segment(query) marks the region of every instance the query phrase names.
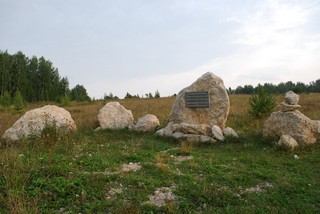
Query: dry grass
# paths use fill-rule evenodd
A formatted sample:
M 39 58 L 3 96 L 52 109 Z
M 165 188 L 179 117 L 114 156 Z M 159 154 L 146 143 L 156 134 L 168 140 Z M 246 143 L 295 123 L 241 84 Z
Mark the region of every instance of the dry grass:
M 250 107 L 249 102 L 250 95 L 230 95 L 230 103 L 231 107 L 226 126 L 229 126 L 241 133 L 248 133 L 261 130 L 265 119 L 253 119 L 248 112 Z M 168 98 L 152 99 L 132 99 L 118 100 L 125 108 L 132 111 L 135 120 L 147 114 L 153 114 L 157 116 L 160 122 L 160 126 L 162 127 L 166 126 L 175 98 L 173 97 L 166 97 Z M 98 111 L 107 103 L 104 101 L 97 101 L 93 103 L 73 103 L 69 106 L 65 107 L 71 114 L 77 125 L 80 130 L 87 129 L 91 130 L 99 126 L 97 119 Z M 305 114 L 312 119 L 316 120 L 320 120 L 320 94 L 301 94 L 299 103 L 302 107 L 301 112 Z M 2 110 L 0 113 L 0 134 L 13 125 L 12 124 L 24 113 L 17 113 L 12 110 Z M 45 105 L 45 103 L 27 105 L 29 106 L 24 111 L 24 112 L 34 108 Z M 283 96 L 276 96 L 277 103 L 283 102 Z

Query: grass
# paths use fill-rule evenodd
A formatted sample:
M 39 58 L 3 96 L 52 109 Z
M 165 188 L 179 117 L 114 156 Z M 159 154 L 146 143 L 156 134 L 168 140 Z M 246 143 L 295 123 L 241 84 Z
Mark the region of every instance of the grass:
M 118 131 L 103 130 L 96 132 L 92 131 L 98 126 L 96 117 L 100 108 L 105 104 L 103 102 L 76 104 L 67 107 L 77 124 L 79 132 L 69 135 L 54 134 L 48 130 L 38 139 L 26 140 L 18 146 L 13 146 L 2 143 L 0 150 L 0 213 L 253 213 L 290 213 L 294 212 L 315 213 L 320 212 L 320 158 L 320 143 L 299 148 L 293 152 L 284 152 L 271 146 L 269 139 L 262 138 L 261 131 L 264 120 L 253 120 L 248 113 L 248 96 L 232 95 L 230 114 L 226 125 L 235 129 L 240 135 L 239 139 L 227 138 L 223 142 L 215 144 L 191 144 L 168 138 L 160 138 L 151 133 L 137 133 L 126 130 Z M 121 104 L 132 111 L 135 119 L 148 113 L 155 114 L 161 122 L 161 126 L 165 126 L 175 98 L 162 98 L 164 99 L 120 100 Z M 315 94 L 301 96 L 302 112 L 314 119 L 320 119 L 320 96 Z M 153 206 L 147 202 L 161 186 L 171 188 L 176 200 L 167 200 L 164 207 Z M 0 115 L 1 126 L 0 133 L 11 126 L 21 114 L 10 110 L 1 110 Z M 125 172 L 121 171 L 122 164 L 136 163 L 142 166 L 141 170 Z M 177 162 L 176 157 L 191 157 L 183 161 Z M 256 188 L 260 187 L 261 192 L 249 191 Z M 299 156 L 299 161 L 293 158 L 294 153 Z M 26 110 L 37 106 L 31 105 Z M 278 103 L 282 99 L 277 97 Z

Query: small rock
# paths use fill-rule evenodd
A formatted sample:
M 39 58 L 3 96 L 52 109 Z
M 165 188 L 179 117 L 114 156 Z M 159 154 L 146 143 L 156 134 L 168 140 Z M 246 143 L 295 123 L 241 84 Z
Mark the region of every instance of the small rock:
M 287 91 L 289 92 L 285 93 L 285 102 L 290 105 L 297 105 L 299 101 L 299 95 L 295 93 L 292 91 Z
M 293 156 L 295 160 L 299 160 L 301 158 L 299 156 L 295 154 L 294 156 Z
M 282 135 L 280 138 L 280 139 L 277 144 L 277 146 L 279 146 L 287 150 L 288 150 L 292 151 L 295 147 L 299 146 L 299 145 L 296 140 L 289 135 Z
M 166 127 L 159 130 L 155 133 L 156 135 L 166 137 L 171 137 L 171 136 L 173 133 L 173 127 L 174 123 L 173 122 L 169 122 Z
M 224 139 L 224 135 L 223 137 L 222 131 L 220 127 L 216 125 L 215 124 L 212 128 L 212 132 L 213 138 L 217 139 L 218 140 L 223 141 Z
M 223 130 L 223 135 L 225 136 L 234 137 L 238 138 L 239 137 L 237 133 L 236 134 L 235 130 L 229 127 L 228 127 L 224 129 Z

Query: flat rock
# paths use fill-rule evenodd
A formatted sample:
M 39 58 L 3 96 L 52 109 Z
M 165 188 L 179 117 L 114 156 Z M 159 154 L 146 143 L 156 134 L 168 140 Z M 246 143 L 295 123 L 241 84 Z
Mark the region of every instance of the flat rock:
M 204 124 L 210 127 L 216 125 L 223 129 L 229 113 L 230 105 L 229 98 L 225 87 L 222 79 L 212 73 L 208 72 L 202 76 L 192 84 L 188 87 L 180 91 L 176 97 L 176 99 L 169 117 L 169 121 L 179 124 L 184 122 L 190 124 Z M 210 105 L 209 108 L 190 108 L 186 107 L 185 102 L 185 92 L 202 92 L 206 90 L 209 94 Z
M 31 136 L 39 136 L 44 129 L 48 126 L 54 126 L 58 130 L 63 130 L 67 132 L 74 131 L 76 130 L 76 125 L 69 112 L 64 109 L 57 106 L 51 105 L 46 105 L 46 106 L 28 111 L 20 118 L 14 123 L 12 127 L 5 131 L 2 137 L 4 140 L 13 141 L 18 141 L 24 138 L 27 138 Z
M 224 135 L 223 137 L 222 131 L 220 127 L 216 125 L 214 125 L 211 130 L 212 130 L 212 134 L 213 138 L 218 140 L 223 141 L 224 139 Z
M 112 129 L 114 130 L 119 129 L 123 129 L 129 127 L 133 122 L 133 116 L 130 110 L 125 109 L 120 103 L 116 102 L 108 102 L 103 108 L 99 110 L 98 119 L 100 125 L 102 129 Z
M 302 107 L 299 105 L 290 105 L 284 102 L 283 102 L 279 104 L 281 111 L 286 111 L 284 112 L 289 111 L 293 111 L 298 110 Z
M 181 132 L 186 134 L 190 134 L 203 135 L 210 136 L 211 134 L 211 129 L 208 125 L 204 124 L 195 124 L 181 123 L 179 124 L 174 124 L 173 127 L 173 131 L 176 132 Z

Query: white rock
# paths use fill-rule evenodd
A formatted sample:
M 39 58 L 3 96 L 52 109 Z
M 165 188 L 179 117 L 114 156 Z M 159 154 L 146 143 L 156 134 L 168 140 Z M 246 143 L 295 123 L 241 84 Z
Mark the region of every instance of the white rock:
M 51 105 L 46 105 L 46 106 L 28 111 L 19 119 L 14 123 L 12 127 L 5 131 L 2 137 L 4 140 L 13 141 L 18 141 L 25 138 L 32 136 L 39 136 L 45 127 L 50 126 L 54 126 L 60 130 L 64 130 L 67 132 L 76 130 L 76 125 L 69 112 L 64 109 L 57 106 Z
M 235 137 L 238 138 L 239 137 L 235 130 L 229 127 L 228 127 L 224 129 L 223 130 L 223 135 L 227 137 L 227 136 L 231 137 Z
M 295 160 L 299 160 L 301 158 L 299 156 L 295 154 L 294 156 L 293 156 Z
M 220 127 L 216 125 L 215 125 L 213 126 L 212 127 L 212 134 L 213 138 L 217 139 L 218 140 L 223 141 L 224 139 L 224 135 L 223 137 L 222 131 Z
M 279 142 L 278 140 L 277 146 L 279 146 L 287 150 L 293 151 L 292 150 L 299 145 L 295 139 L 288 135 L 282 135 L 280 138 Z
M 151 114 L 148 114 L 138 119 L 138 122 L 133 126 L 133 130 L 144 132 L 150 131 L 154 131 L 160 124 L 159 120 L 156 116 Z
M 205 124 L 212 128 L 213 125 L 217 125 L 223 129 L 229 113 L 230 105 L 228 94 L 223 82 L 221 78 L 209 72 L 202 76 L 191 85 L 185 89 L 181 90 L 177 96 L 171 112 L 169 117 L 169 121 L 179 124 L 183 122 L 190 124 Z M 208 108 L 191 108 L 185 107 L 185 92 L 198 92 L 200 91 L 209 91 L 210 107 Z
M 133 116 L 130 110 L 125 109 L 120 103 L 116 102 L 109 102 L 99 111 L 98 118 L 99 123 L 103 130 L 104 129 L 111 129 L 115 130 L 116 129 L 123 129 L 129 127 L 133 122 Z
M 285 102 L 290 105 L 297 105 L 299 101 L 299 95 L 293 92 L 293 91 L 289 91 L 285 93 Z

